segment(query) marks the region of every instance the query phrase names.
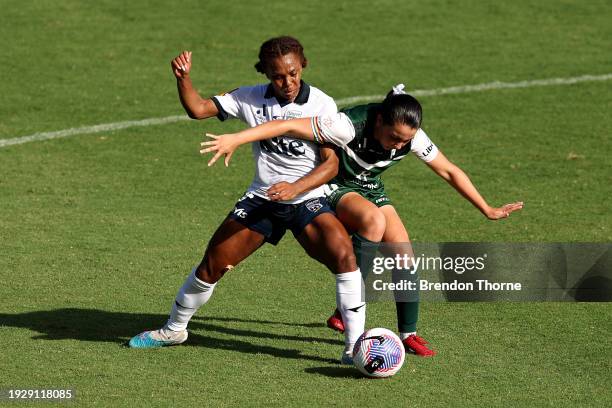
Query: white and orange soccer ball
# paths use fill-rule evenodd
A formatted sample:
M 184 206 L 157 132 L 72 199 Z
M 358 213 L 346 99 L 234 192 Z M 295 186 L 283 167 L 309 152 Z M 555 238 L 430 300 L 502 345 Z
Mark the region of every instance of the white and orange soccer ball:
M 380 378 L 385 377 L 389 377 L 397 373 L 402 366 L 405 358 L 405 349 L 399 337 L 393 331 L 383 328 L 375 328 L 366 331 L 360 336 L 355 345 L 353 351 L 353 358 L 354 364 L 358 370 L 367 376 Z

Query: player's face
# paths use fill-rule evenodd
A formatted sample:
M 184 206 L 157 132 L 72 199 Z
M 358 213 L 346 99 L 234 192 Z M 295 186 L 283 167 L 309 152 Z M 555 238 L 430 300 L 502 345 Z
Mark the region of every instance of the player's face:
M 374 137 L 381 145 L 386 150 L 401 149 L 413 139 L 417 133 L 418 129 L 405 124 L 397 123 L 391 125 L 387 125 L 383 123 L 382 119 L 379 114 L 376 121 L 376 125 L 374 131 Z
M 293 102 L 299 93 L 301 81 L 302 67 L 302 63 L 300 57 L 294 53 L 290 53 L 274 59 L 273 59 L 267 68 L 266 76 L 271 82 L 276 97 Z

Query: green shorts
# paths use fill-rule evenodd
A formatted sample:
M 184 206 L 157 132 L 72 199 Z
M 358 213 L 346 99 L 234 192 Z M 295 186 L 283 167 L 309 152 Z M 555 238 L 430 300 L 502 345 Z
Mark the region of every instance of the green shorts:
M 355 192 L 374 204 L 378 207 L 392 204 L 392 202 L 384 190 L 384 186 L 381 181 L 375 188 L 369 188 L 352 183 L 348 184 L 336 184 L 333 180 L 326 186 L 325 191 L 326 197 L 332 209 L 336 209 L 337 204 L 344 195 L 350 192 Z

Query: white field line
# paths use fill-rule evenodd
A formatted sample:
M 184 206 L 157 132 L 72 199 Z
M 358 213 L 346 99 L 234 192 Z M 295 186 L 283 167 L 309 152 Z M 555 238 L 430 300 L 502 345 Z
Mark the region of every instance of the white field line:
M 0 148 L 20 144 L 37 141 L 61 138 L 77 135 L 97 133 L 124 129 L 134 127 L 138 127 L 172 123 L 189 119 L 186 115 L 179 115 L 160 118 L 154 118 L 132 121 L 127 121 L 72 128 L 50 132 L 37 133 L 27 136 L 9 139 L 4 139 L 0 140 Z
M 408 91 L 408 93 L 416 97 L 421 96 L 434 96 L 450 94 L 458 94 L 480 92 L 490 90 L 525 88 L 544 86 L 565 85 L 569 85 L 582 82 L 607 81 L 612 79 L 612 73 L 601 75 L 586 75 L 577 77 L 563 78 L 554 78 L 514 82 L 510 83 L 497 81 L 488 83 L 477 84 L 427 90 L 420 90 Z M 372 95 L 370 96 L 357 96 L 336 100 L 338 105 L 344 105 L 373 100 L 381 100 L 386 95 Z
M 434 96 L 450 94 L 458 94 L 479 92 L 491 90 L 525 88 L 545 86 L 568 85 L 584 82 L 607 81 L 612 79 L 612 73 L 601 75 L 588 75 L 565 78 L 553 78 L 515 82 L 494 82 L 426 90 L 415 90 L 408 92 L 414 96 Z M 135 127 L 139 127 L 173 123 L 188 120 L 187 115 L 178 115 L 159 118 L 151 118 L 140 120 L 118 122 L 73 128 L 50 132 L 43 132 L 21 137 L 0 140 L 0 148 L 31 142 L 62 138 L 76 135 L 89 134 L 112 131 Z M 339 99 L 336 100 L 337 105 L 342 106 L 360 102 L 383 99 L 385 95 L 363 95 Z

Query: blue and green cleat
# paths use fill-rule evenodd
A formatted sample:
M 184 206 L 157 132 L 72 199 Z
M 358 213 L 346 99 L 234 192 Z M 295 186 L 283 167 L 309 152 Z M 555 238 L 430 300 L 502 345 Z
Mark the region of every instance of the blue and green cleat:
M 186 341 L 188 337 L 187 330 L 184 330 L 176 332 L 162 328 L 162 329 L 151 331 L 146 331 L 130 339 L 129 344 L 129 348 L 157 348 L 178 345 Z

